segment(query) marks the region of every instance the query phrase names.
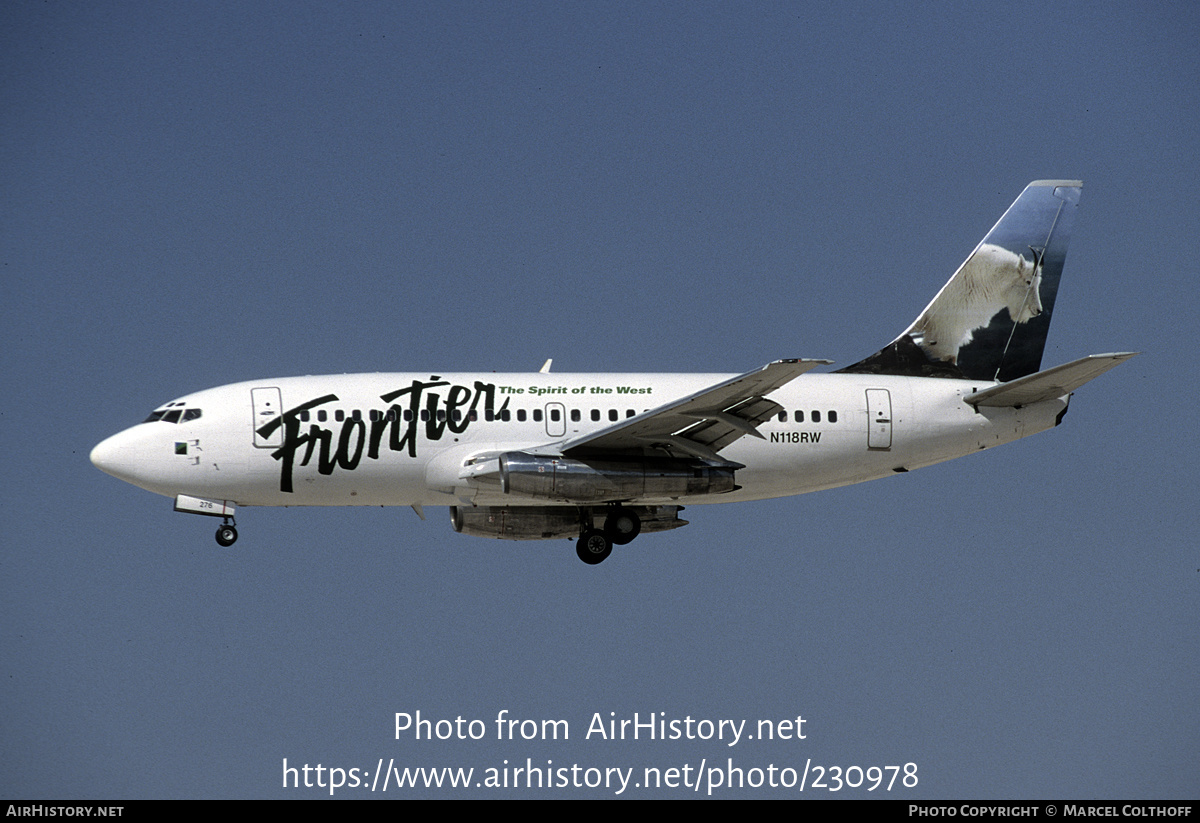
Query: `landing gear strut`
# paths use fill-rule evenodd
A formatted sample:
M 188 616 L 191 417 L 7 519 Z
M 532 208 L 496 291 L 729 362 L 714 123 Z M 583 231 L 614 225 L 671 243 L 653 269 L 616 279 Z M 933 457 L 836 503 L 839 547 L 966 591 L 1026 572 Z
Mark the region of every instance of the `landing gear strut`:
M 238 535 L 234 522 L 230 518 L 226 518 L 225 521 L 216 531 L 215 539 L 218 544 L 223 547 L 228 547 L 232 545 L 236 542 Z

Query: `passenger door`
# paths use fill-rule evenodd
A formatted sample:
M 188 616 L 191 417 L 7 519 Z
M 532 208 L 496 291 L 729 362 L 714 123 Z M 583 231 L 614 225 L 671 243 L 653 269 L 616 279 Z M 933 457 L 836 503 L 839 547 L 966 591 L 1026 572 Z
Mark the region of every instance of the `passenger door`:
M 253 414 L 254 446 L 261 448 L 277 448 L 282 445 L 284 428 L 282 425 L 275 428 L 269 437 L 262 437 L 258 431 L 262 426 L 275 419 L 282 413 L 282 406 L 280 390 L 276 387 L 251 388 Z

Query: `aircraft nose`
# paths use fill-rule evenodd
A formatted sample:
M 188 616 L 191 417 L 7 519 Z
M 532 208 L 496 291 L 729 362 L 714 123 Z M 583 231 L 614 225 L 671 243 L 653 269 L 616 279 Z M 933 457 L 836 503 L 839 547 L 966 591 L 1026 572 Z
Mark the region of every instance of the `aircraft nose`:
M 131 441 L 131 430 L 126 430 L 104 440 L 93 448 L 90 454 L 90 460 L 97 468 L 106 473 L 123 480 L 131 481 L 137 460 L 135 450 Z

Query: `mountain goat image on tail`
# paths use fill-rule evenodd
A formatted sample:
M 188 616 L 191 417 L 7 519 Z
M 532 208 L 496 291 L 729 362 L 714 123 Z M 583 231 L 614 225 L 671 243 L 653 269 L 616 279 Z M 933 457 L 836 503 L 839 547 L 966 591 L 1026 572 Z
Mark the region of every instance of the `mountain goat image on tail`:
M 843 373 L 906 376 L 1008 382 L 1036 373 L 1040 367 L 1083 183 L 1076 180 L 1038 180 L 1030 183 L 920 314 L 899 336 L 881 350 L 839 371 Z M 896 276 L 911 279 L 911 266 Z
M 1039 293 L 1042 273 L 1041 261 L 1033 251 L 1033 260 L 996 245 L 984 243 L 975 251 L 906 333 L 932 359 L 956 363 L 960 347 L 971 341 L 974 331 L 989 325 L 992 318 L 1006 308 L 1013 323 L 1022 324 L 1041 314 L 1043 309 Z

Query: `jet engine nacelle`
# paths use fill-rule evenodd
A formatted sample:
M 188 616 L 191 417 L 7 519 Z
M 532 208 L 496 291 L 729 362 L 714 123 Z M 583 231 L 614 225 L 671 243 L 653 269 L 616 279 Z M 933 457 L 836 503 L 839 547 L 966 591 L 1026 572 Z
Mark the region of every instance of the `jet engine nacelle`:
M 735 490 L 734 467 L 673 459 L 654 459 L 622 461 L 586 461 L 557 457 L 536 456 L 520 452 L 510 452 L 499 456 L 501 486 L 504 493 L 539 499 L 584 502 L 618 501 L 651 498 L 671 498 L 724 493 Z
M 581 529 L 581 518 L 579 510 L 573 507 L 464 507 L 452 506 L 450 510 L 452 526 L 456 532 L 478 536 L 517 540 L 527 539 L 532 540 L 578 537 Z
M 456 532 L 477 536 L 515 540 L 534 540 L 579 537 L 583 525 L 600 530 L 611 512 L 611 507 L 579 508 L 571 506 L 495 506 L 465 507 L 451 506 L 450 513 L 452 526 Z M 629 508 L 640 521 L 642 533 L 668 531 L 688 524 L 678 516 L 683 507 L 672 505 Z

